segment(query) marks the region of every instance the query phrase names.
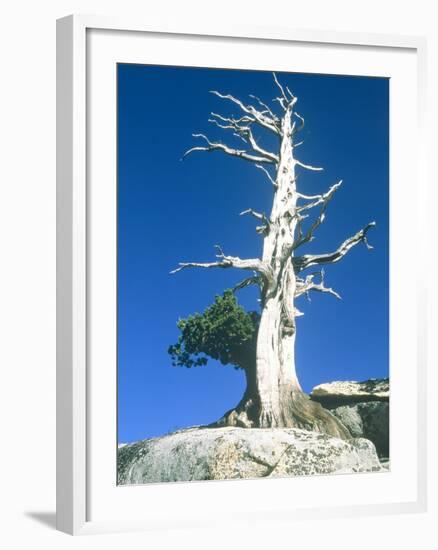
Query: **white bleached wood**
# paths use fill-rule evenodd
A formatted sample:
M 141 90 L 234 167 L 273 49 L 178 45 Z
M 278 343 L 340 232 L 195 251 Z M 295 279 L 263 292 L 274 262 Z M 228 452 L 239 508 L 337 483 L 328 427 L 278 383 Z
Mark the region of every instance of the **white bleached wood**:
M 251 105 L 245 105 L 243 102 L 229 94 L 221 94 L 220 92 L 212 90 L 211 93 L 222 99 L 226 99 L 234 103 L 239 106 L 241 110 L 247 114 L 250 118 L 252 122 L 256 123 L 265 128 L 277 134 L 280 134 L 280 131 L 276 124 L 275 120 L 274 120 L 261 112 Z
M 238 257 L 229 256 L 225 255 L 219 246 L 216 246 L 219 252 L 216 256 L 221 259 L 219 261 L 211 262 L 205 262 L 201 263 L 197 262 L 184 262 L 180 263 L 178 268 L 177 268 L 169 273 L 174 274 L 184 269 L 193 267 L 206 268 L 212 268 L 216 267 L 223 268 L 228 268 L 232 267 L 234 268 L 255 271 L 261 274 L 268 282 L 272 276 L 272 271 L 270 266 L 259 259 L 242 259 Z
M 313 208 L 322 204 L 327 204 L 332 198 L 334 194 L 339 188 L 342 184 L 342 180 L 331 186 L 327 192 L 323 194 L 311 196 L 307 196 L 299 193 L 297 193 L 298 198 L 314 201 L 310 203 L 303 206 L 299 207 L 299 211 L 300 213 L 306 210 Z
M 370 222 L 369 224 L 359 231 L 353 236 L 343 242 L 338 249 L 333 252 L 328 254 L 310 255 L 306 255 L 296 258 L 295 261 L 296 270 L 301 271 L 311 266 L 323 264 L 334 263 L 342 259 L 353 247 L 362 242 L 365 244 L 368 249 L 374 248 L 368 243 L 366 233 L 377 224 L 374 222 Z
M 242 289 L 252 285 L 257 285 L 261 286 L 263 284 L 262 280 L 260 276 L 254 275 L 254 276 L 246 278 L 237 284 L 233 287 L 233 291 L 235 292 Z
M 299 132 L 303 130 L 305 126 L 305 120 L 303 116 L 296 112 L 294 112 L 295 117 L 296 117 L 300 120 L 301 124 L 299 127 L 296 127 L 294 122 L 294 131 L 295 133 Z M 295 144 L 295 148 L 297 145 L 298 144 Z
M 322 171 L 325 170 L 321 167 L 316 167 L 312 165 L 306 164 L 298 160 L 295 160 L 295 164 L 305 169 L 312 171 Z
M 261 156 L 257 156 L 248 152 L 249 151 L 236 149 L 223 144 L 222 143 L 212 142 L 203 134 L 193 134 L 193 137 L 201 138 L 207 142 L 207 146 L 197 146 L 190 149 L 184 153 L 183 158 L 184 158 L 191 153 L 196 151 L 200 151 L 209 152 L 218 150 L 223 152 L 231 156 L 235 156 L 243 159 L 249 161 L 259 163 L 274 163 L 275 159 L 266 155 Z M 256 150 L 259 152 L 259 149 Z
M 325 212 L 328 204 L 336 191 L 342 183 L 342 180 L 331 187 L 326 193 L 322 195 L 315 201 L 304 206 L 296 208 L 296 211 L 298 216 L 299 232 L 298 237 L 295 241 L 293 247 L 294 250 L 306 243 L 311 242 L 314 238 L 314 234 L 317 228 L 322 224 L 325 219 Z M 322 204 L 322 207 L 320 212 L 305 234 L 303 234 L 302 227 L 302 221 L 308 216 L 303 216 L 302 212 Z
M 277 183 L 276 182 L 267 169 L 263 166 L 259 164 L 255 164 L 255 166 L 259 169 L 263 171 L 268 178 L 269 180 L 275 188 L 277 187 Z
M 295 295 L 295 299 L 305 294 L 310 301 L 309 291 L 315 291 L 323 293 L 328 293 L 339 299 L 342 297 L 335 291 L 331 288 L 325 287 L 324 282 L 324 272 L 323 268 L 320 272 L 314 273 L 307 275 L 305 279 L 301 279 L 297 277 L 297 285 Z M 320 282 L 318 283 L 314 282 L 315 275 L 320 275 Z

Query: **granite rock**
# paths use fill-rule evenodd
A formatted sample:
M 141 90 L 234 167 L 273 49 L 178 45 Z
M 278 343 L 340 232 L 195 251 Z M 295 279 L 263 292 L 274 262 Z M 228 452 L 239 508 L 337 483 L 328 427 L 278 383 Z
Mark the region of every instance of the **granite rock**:
M 366 439 L 354 439 L 345 441 L 319 433 L 290 428 L 256 429 L 232 428 L 204 428 L 200 427 L 182 430 L 168 435 L 123 446 L 118 451 L 118 483 L 122 485 L 200 480 L 215 480 L 327 474 L 345 474 L 350 473 L 383 471 L 372 442 Z

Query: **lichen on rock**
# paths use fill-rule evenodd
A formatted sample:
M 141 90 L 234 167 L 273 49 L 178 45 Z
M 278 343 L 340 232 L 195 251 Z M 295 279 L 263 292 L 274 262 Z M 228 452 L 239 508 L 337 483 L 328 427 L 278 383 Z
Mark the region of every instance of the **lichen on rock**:
M 118 450 L 118 485 L 202 480 L 246 479 L 251 478 L 371 472 L 383 471 L 373 444 L 365 439 L 354 439 L 346 441 L 319 433 L 290 428 L 251 429 L 224 427 L 226 428 L 194 428 L 124 446 Z

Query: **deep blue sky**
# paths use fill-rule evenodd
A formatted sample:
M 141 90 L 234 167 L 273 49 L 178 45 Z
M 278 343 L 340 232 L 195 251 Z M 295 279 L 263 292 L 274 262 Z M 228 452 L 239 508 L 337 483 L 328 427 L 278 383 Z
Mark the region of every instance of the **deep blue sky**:
M 208 93 L 212 88 L 248 100 L 251 92 L 268 102 L 278 94 L 270 72 L 143 66 L 122 64 L 118 68 L 118 426 L 120 443 L 158 435 L 182 427 L 214 421 L 239 401 L 244 389 L 244 373 L 211 361 L 206 367 L 189 369 L 173 368 L 166 349 L 178 339 L 177 319 L 206 308 L 216 295 L 243 278 L 238 270 L 187 270 L 172 276 L 168 273 L 181 261 L 213 261 L 215 244 L 219 243 L 227 254 L 250 258 L 261 254 L 261 239 L 255 232 L 254 220 L 237 214 L 248 207 L 269 212 L 273 189 L 260 171 L 249 163 L 217 153 L 194 153 L 181 162 L 182 153 L 196 143 L 191 133 L 205 133 L 213 138 L 234 139 L 208 123 L 209 113 L 239 114 L 234 106 Z M 316 384 L 337 379 L 360 379 L 388 376 L 388 79 L 379 78 L 277 73 L 280 79 L 298 96 L 297 111 L 305 117 L 304 143 L 296 152 L 301 161 L 325 167 L 324 172 L 301 172 L 298 184 L 301 191 L 309 194 L 324 191 L 341 177 L 344 183 L 328 207 L 325 223 L 319 229 L 314 242 L 301 252 L 327 253 L 373 219 L 378 225 L 369 235 L 374 251 L 359 245 L 340 262 L 326 268 L 326 284 L 335 288 L 342 296 L 342 302 L 329 295 L 313 294 L 310 304 L 303 297 L 298 305 L 306 315 L 298 320 L 297 349 L 297 371 L 304 390 L 309 391 Z M 257 308 L 255 289 L 245 289 L 238 294 L 239 302 L 249 309 Z M 261 129 L 257 135 L 266 146 L 273 144 Z

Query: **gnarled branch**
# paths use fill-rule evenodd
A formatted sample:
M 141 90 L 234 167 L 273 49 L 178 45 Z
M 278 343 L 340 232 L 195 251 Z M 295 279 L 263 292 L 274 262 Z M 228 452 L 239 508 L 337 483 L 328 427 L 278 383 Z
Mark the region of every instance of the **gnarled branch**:
M 266 221 L 267 221 L 266 215 L 264 213 L 260 213 L 250 208 L 244 211 L 243 211 L 239 214 L 240 216 L 249 214 L 259 220 Z
M 293 246 L 293 250 L 294 250 L 306 243 L 313 241 L 315 232 L 325 219 L 325 212 L 329 203 L 337 189 L 341 186 L 342 180 L 335 184 L 324 194 L 319 196 L 316 201 L 307 205 L 297 208 L 298 224 L 298 228 L 299 234 Z M 318 216 L 311 225 L 304 235 L 302 231 L 302 220 L 306 217 L 301 214 L 304 211 L 314 207 L 321 204 L 323 205 Z
M 279 102 L 281 106 L 285 111 L 290 108 L 296 103 L 297 99 L 292 93 L 286 85 L 286 92 L 281 84 L 278 79 L 275 72 L 273 74 L 274 81 L 281 93 L 281 97 L 276 98 L 273 100 Z
M 250 93 L 249 97 L 256 100 L 265 110 L 269 115 L 275 122 L 275 123 L 279 123 L 281 121 L 280 120 L 275 113 L 271 110 L 267 104 L 263 102 L 260 98 Z M 264 114 L 263 111 L 262 114 Z
M 248 139 L 249 143 L 254 151 L 259 154 L 268 159 L 273 163 L 276 164 L 279 162 L 279 156 L 274 153 L 267 151 L 261 147 L 259 145 L 256 141 L 253 135 L 251 128 L 248 126 L 241 132 L 244 137 Z
M 302 199 L 314 201 L 299 207 L 298 209 L 300 213 L 320 205 L 322 204 L 325 205 L 330 201 L 334 194 L 339 188 L 342 184 L 342 180 L 341 180 L 330 187 L 326 193 L 318 195 L 310 196 L 303 195 L 298 193 L 297 196 Z
M 252 285 L 257 285 L 261 286 L 263 283 L 263 279 L 259 276 L 255 275 L 247 278 L 237 284 L 232 288 L 233 292 L 237 292 L 237 291 Z
M 303 117 L 295 111 L 294 114 L 300 121 L 300 123 L 301 123 L 299 127 L 296 126 L 295 121 L 293 126 L 294 134 L 303 130 L 305 126 L 305 121 L 304 117 Z M 297 146 L 296 144 L 295 146 Z
M 257 219 L 262 220 L 264 219 L 264 215 L 255 211 L 252 209 L 248 209 L 244 211 L 243 211 L 239 214 L 240 216 L 244 215 L 249 214 L 256 218 Z
M 233 148 L 221 143 L 217 142 L 211 142 L 205 135 L 201 134 L 193 134 L 193 137 L 203 138 L 207 142 L 207 146 L 197 146 L 193 147 L 184 153 L 183 158 L 184 158 L 191 153 L 197 151 L 203 151 L 208 152 L 217 151 L 221 151 L 231 156 L 234 156 L 249 161 L 257 163 L 272 163 L 276 162 L 271 158 L 266 157 L 268 156 L 258 156 L 251 153 L 245 150 L 241 150 Z
M 278 163 L 279 159 L 278 155 L 263 149 L 257 142 L 254 137 L 251 127 L 251 121 L 246 119 L 247 123 L 243 125 L 242 119 L 238 120 L 231 118 L 223 117 L 215 113 L 211 113 L 211 115 L 216 118 L 208 119 L 209 122 L 214 124 L 220 128 L 225 130 L 229 129 L 233 131 L 233 134 L 241 139 L 246 143 L 249 143 L 253 151 L 269 159 L 274 163 Z
M 296 284 L 295 299 L 305 294 L 310 301 L 309 291 L 313 291 L 330 294 L 339 299 L 342 297 L 335 291 L 331 288 L 324 285 L 324 271 L 323 268 L 320 272 L 314 273 L 307 275 L 305 279 L 297 278 Z M 314 282 L 315 275 L 320 275 L 320 282 L 318 283 Z
M 247 127 L 240 125 L 244 117 L 238 120 L 232 118 L 222 117 L 221 115 L 212 112 L 211 115 L 216 118 L 212 118 L 208 119 L 208 123 L 209 122 L 224 130 L 232 130 L 234 135 L 246 143 L 248 143 L 247 138 L 243 134 L 242 130 Z
M 230 94 L 223 94 L 212 89 L 211 93 L 222 99 L 228 100 L 238 105 L 241 110 L 248 115 L 248 119 L 247 122 L 251 122 L 256 123 L 260 125 L 265 128 L 270 130 L 276 134 L 280 134 L 280 131 L 276 124 L 276 120 L 257 110 L 254 106 L 245 104 L 240 100 L 236 98 Z
M 220 247 L 216 245 L 218 252 L 216 256 L 220 261 L 202 263 L 194 262 L 185 262 L 179 263 L 179 267 L 169 273 L 174 274 L 187 268 L 197 267 L 202 268 L 235 268 L 254 271 L 260 274 L 268 281 L 272 280 L 272 267 L 259 259 L 242 259 L 238 257 L 234 257 L 225 255 Z
M 256 227 L 256 232 L 260 234 L 266 234 L 269 232 L 270 228 L 270 222 L 266 215 L 262 213 L 257 212 L 250 208 L 240 213 L 240 216 L 245 215 L 250 215 L 259 220 L 263 222 L 263 225 L 259 226 Z
M 294 268 L 297 273 L 311 266 L 331 263 L 335 263 L 343 258 L 353 247 L 362 242 L 366 245 L 368 249 L 374 248 L 367 242 L 367 232 L 376 225 L 375 221 L 371 222 L 353 236 L 343 242 L 339 248 L 333 252 L 328 254 L 312 255 L 304 255 L 300 257 L 293 257 Z
M 276 189 L 278 186 L 276 182 L 267 169 L 263 166 L 259 164 L 255 164 L 256 167 L 263 171 L 268 178 L 269 180 Z
M 273 76 L 275 84 L 276 84 L 280 91 L 284 100 L 289 102 L 289 98 L 287 97 L 283 87 L 280 83 L 277 77 L 275 72 L 273 72 Z
M 227 123 L 236 129 L 243 124 L 247 125 L 248 123 L 252 123 L 254 122 L 253 117 L 247 116 L 246 115 L 236 119 L 232 117 L 224 117 L 224 116 L 214 112 L 211 112 L 210 115 L 223 122 Z
M 296 159 L 295 160 L 295 164 L 301 167 L 310 171 L 322 171 L 325 170 L 321 167 L 316 167 L 312 165 L 306 164 Z
M 301 215 L 299 211 L 294 216 L 297 222 L 297 230 L 298 234 L 297 238 L 297 242 L 301 242 L 304 236 L 302 223 L 305 219 L 309 217 L 309 215 Z M 294 248 L 297 248 L 298 245 L 294 245 Z

